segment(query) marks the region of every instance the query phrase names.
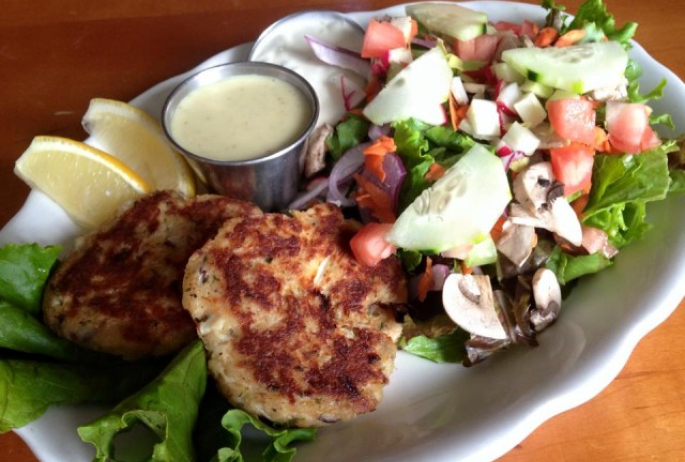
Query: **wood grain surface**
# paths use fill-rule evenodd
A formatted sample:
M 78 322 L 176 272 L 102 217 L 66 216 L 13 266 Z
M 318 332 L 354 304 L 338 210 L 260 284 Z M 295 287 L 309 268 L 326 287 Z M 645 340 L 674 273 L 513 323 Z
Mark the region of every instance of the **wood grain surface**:
M 271 22 L 291 12 L 306 9 L 333 9 L 343 11 L 373 10 L 394 4 L 388 0 L 361 1 L 345 0 L 151 0 L 143 2 L 135 0 L 102 1 L 82 0 L 44 1 L 0 0 L 0 207 L 0 226 L 5 224 L 19 209 L 30 190 L 13 174 L 14 163 L 35 135 L 46 134 L 82 139 L 86 136 L 79 123 L 92 96 L 129 100 L 156 83 L 183 72 L 224 49 L 252 40 Z M 498 461 L 502 462 L 641 462 L 645 461 L 680 462 L 685 459 L 685 303 L 681 303 L 672 316 L 642 340 L 619 376 L 593 400 L 549 420 Z M 685 79 L 685 14 L 680 0 L 608 0 L 608 4 L 619 25 L 628 20 L 640 22 L 636 38 L 654 58 Z M 33 462 L 37 460 L 18 436 L 11 432 L 0 436 L 0 462 Z M 580 1 L 572 0 L 564 2 L 570 12 L 575 12 Z

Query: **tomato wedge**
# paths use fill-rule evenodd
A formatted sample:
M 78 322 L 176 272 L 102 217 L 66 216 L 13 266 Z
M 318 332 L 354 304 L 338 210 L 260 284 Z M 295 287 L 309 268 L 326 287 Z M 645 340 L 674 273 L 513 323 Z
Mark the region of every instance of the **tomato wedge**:
M 496 35 L 484 34 L 469 40 L 455 40 L 455 47 L 457 56 L 463 60 L 468 61 L 482 61 L 488 63 L 492 61 L 498 46 L 500 37 Z
M 381 261 L 395 253 L 396 248 L 385 240 L 385 237 L 392 227 L 392 224 L 371 222 L 367 224 L 357 232 L 350 242 L 350 246 L 355 257 L 359 263 L 369 266 L 375 266 Z
M 380 22 L 376 20 L 371 20 L 366 30 L 363 41 L 361 55 L 364 58 L 381 58 L 388 52 L 394 49 L 406 47 L 405 37 L 401 30 L 388 22 Z
M 546 106 L 550 122 L 554 130 L 561 138 L 590 145 L 594 145 L 595 141 L 595 114 L 593 103 L 589 100 L 578 98 L 565 98 L 561 99 L 553 100 L 547 102 Z
M 649 116 L 652 110 L 644 104 L 609 101 L 606 107 L 606 119 L 609 143 L 615 148 L 620 151 L 628 153 L 636 154 L 646 150 L 654 148 L 660 144 L 658 137 L 651 128 L 649 124 Z
M 571 143 L 570 145 L 559 148 L 550 149 L 551 162 L 554 175 L 557 180 L 564 184 L 564 196 L 567 197 L 579 191 L 585 193 L 589 193 L 591 185 L 593 164 L 595 152 L 593 148 L 581 143 Z

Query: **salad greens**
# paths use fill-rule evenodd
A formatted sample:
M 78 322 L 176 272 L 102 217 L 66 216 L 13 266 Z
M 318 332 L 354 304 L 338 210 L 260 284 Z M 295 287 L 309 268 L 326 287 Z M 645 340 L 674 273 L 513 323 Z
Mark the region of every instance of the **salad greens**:
M 129 430 L 137 424 L 141 424 L 151 431 L 159 442 L 155 444 L 151 456 L 152 460 L 163 462 L 187 462 L 195 460 L 192 442 L 192 431 L 197 415 L 199 404 L 205 391 L 207 376 L 205 353 L 202 343 L 198 338 L 177 355 L 157 379 L 120 403 L 108 413 L 95 421 L 80 427 L 78 433 L 84 441 L 91 443 L 96 447 L 96 456 L 94 461 L 103 462 L 115 460 L 115 437 L 124 431 Z
M 335 165 L 344 162 L 349 170 L 349 152 L 363 150 L 381 137 L 391 138 L 396 149 L 388 154 L 403 166 L 377 174 L 377 168 L 359 164 L 360 174 L 367 180 L 376 176 L 376 186 L 397 199 L 357 204 L 363 222 L 378 220 L 389 227 L 384 239 L 393 246 L 410 278 L 410 297 L 401 349 L 436 362 L 461 362 L 468 366 L 513 343 L 535 344 L 535 334 L 555 321 L 561 300 L 546 308 L 532 295 L 544 272 L 550 270 L 564 297 L 579 278 L 604 270 L 623 247 L 644 237 L 651 227 L 647 217 L 647 204 L 684 191 L 683 156 L 675 141 L 660 139 L 651 126 L 661 125 L 675 128 L 669 114 L 654 114 L 644 103 L 664 97 L 665 79 L 643 94 L 638 81 L 643 71 L 637 61 L 617 50 L 630 50 L 637 23 L 618 25 L 602 0 L 586 0 L 572 19 L 554 0 L 542 0 L 547 12 L 545 24 L 495 23 L 484 35 L 473 22 L 446 19 L 469 15 L 455 6 L 425 4 L 413 10 L 419 37 L 408 45 L 411 54 L 382 54 L 391 36 L 376 37 L 380 27 L 368 27 L 361 55 L 370 59 L 371 69 L 383 97 L 369 113 L 370 127 L 357 114 L 366 114 L 367 105 L 353 110 L 354 115 L 340 123 L 328 144 Z M 490 233 L 474 239 L 472 247 L 440 252 L 430 250 L 438 240 L 428 236 L 418 249 L 396 239 L 398 222 L 405 230 L 407 218 L 415 216 L 413 233 L 423 232 L 417 228 L 427 212 L 436 222 L 451 223 L 449 233 L 462 220 L 474 222 L 473 217 L 445 217 L 434 211 L 466 192 L 437 186 L 442 173 L 448 171 L 477 143 L 501 158 L 514 198 Z M 453 310 L 467 309 L 433 294 L 447 284 L 464 283 L 489 278 L 494 304 L 480 310 L 495 310 L 508 338 L 493 339 L 467 332 Z M 405 85 L 420 71 L 426 86 L 441 84 L 442 80 L 431 81 L 421 58 L 439 47 L 455 77 L 442 103 L 446 120 L 433 126 L 433 92 L 419 87 L 413 95 L 405 88 L 397 91 L 396 79 L 405 78 Z M 548 54 L 544 48 L 556 45 L 546 39 L 560 41 L 560 47 L 575 46 L 587 61 L 580 70 L 559 57 L 570 49 Z M 387 94 L 394 91 L 393 96 L 424 95 L 426 106 L 409 111 Z M 359 194 L 364 195 L 365 186 L 346 177 L 347 205 Z M 537 180 L 546 197 L 536 198 L 532 180 L 521 179 L 537 163 Z M 495 251 L 469 258 L 481 242 L 494 242 Z M 376 210 L 389 204 L 397 221 L 387 221 L 388 210 Z M 533 233 L 533 252 L 516 252 L 527 245 Z M 468 295 L 460 284 L 459 289 L 467 299 L 480 300 L 480 293 Z M 468 261 L 484 262 L 479 267 L 469 268 Z M 413 115 L 393 118 L 394 111 Z M 506 242 L 521 242 L 508 249 Z M 431 61 L 437 73 L 443 68 Z M 440 228 L 432 225 L 431 237 Z M 330 181 L 339 186 L 336 175 Z

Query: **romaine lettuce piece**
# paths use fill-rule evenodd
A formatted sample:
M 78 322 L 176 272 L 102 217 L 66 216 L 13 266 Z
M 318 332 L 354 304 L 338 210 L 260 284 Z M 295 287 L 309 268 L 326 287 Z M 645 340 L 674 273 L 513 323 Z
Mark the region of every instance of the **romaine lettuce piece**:
M 560 284 L 564 285 L 582 276 L 596 273 L 611 265 L 612 261 L 600 253 L 596 253 L 589 255 L 585 255 L 573 256 L 565 253 L 558 245 L 552 252 L 547 262 L 546 266 L 554 272 Z
M 88 402 L 100 402 L 107 403 L 114 402 L 128 395 L 146 383 L 158 372 L 159 368 L 152 365 L 143 366 L 127 363 L 87 366 L 14 359 L 2 359 L 0 365 L 0 433 L 21 427 L 40 417 L 51 405 Z
M 39 315 L 43 289 L 51 270 L 62 250 L 59 246 L 42 247 L 36 244 L 24 244 L 20 245 L 8 244 L 0 248 L 0 299 L 25 310 L 34 315 Z
M 637 155 L 596 155 L 593 170 L 592 187 L 588 204 L 583 213 L 583 223 L 600 229 L 607 233 L 613 246 L 621 247 L 643 235 L 649 225 L 644 220 L 645 214 L 644 203 L 664 199 L 668 193 L 671 180 L 669 176 L 667 153 L 678 149 L 674 142 L 667 142 L 653 150 Z
M 198 338 L 182 350 L 159 376 L 135 394 L 124 400 L 106 415 L 88 424 L 78 428 L 79 435 L 83 441 L 93 444 L 97 450 L 94 462 L 105 462 L 115 460 L 115 437 L 139 424 L 148 428 L 159 440 L 152 448 L 151 462 L 190 462 L 195 460 L 192 439 L 192 432 L 196 419 L 200 402 L 204 394 L 207 380 L 207 368 L 204 348 L 202 343 Z
M 220 448 L 217 455 L 211 462 L 245 462 L 241 451 L 242 437 L 241 430 L 247 423 L 269 436 L 270 440 L 262 454 L 262 462 L 290 462 L 296 453 L 296 448 L 291 445 L 296 442 L 306 442 L 313 441 L 317 433 L 317 428 L 285 428 L 277 429 L 270 426 L 241 410 L 231 408 L 222 419 L 222 426 L 229 432 L 232 443 L 229 447 Z

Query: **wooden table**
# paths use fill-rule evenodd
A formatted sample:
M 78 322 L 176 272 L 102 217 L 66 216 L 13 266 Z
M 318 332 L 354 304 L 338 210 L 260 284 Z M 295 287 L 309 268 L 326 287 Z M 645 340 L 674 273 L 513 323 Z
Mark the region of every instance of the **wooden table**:
M 1 0 L 0 11 L 0 224 L 6 223 L 19 209 L 29 190 L 12 172 L 14 162 L 37 134 L 50 134 L 82 139 L 85 135 L 79 124 L 90 98 L 97 96 L 129 100 L 157 82 L 185 71 L 219 51 L 253 39 L 271 22 L 291 12 L 304 9 L 372 10 L 391 5 L 393 0 L 354 1 L 350 0 L 194 0 L 94 2 L 90 0 L 66 0 L 58 2 L 27 2 L 23 0 Z M 551 419 L 500 460 L 504 462 L 685 461 L 685 340 L 685 302 L 670 318 L 641 341 L 628 363 L 616 380 L 597 397 L 584 405 Z M 678 0 L 612 0 L 609 7 L 619 25 L 630 19 L 641 23 L 636 38 L 652 56 L 685 79 L 685 33 L 682 28 L 682 3 Z M 11 432 L 0 437 L 0 462 L 29 462 L 37 460 L 17 436 Z M 579 0 L 565 1 L 570 12 L 576 12 Z

